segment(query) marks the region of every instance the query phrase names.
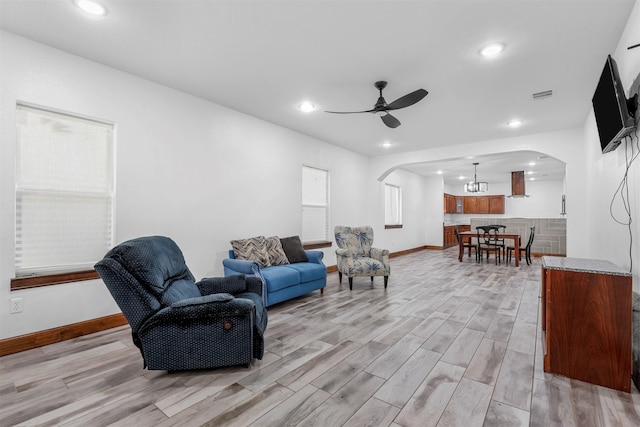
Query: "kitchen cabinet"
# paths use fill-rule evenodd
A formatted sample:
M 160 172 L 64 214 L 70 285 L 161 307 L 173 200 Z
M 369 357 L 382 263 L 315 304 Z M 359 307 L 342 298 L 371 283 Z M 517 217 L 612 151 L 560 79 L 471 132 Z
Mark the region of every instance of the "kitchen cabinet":
M 444 193 L 444 213 L 462 213 L 462 196 L 456 196 Z
M 443 248 L 446 248 L 458 245 L 458 242 L 455 233 L 455 225 L 446 225 L 443 229 Z M 460 232 L 470 231 L 470 225 L 458 225 Z
M 476 213 L 477 208 L 476 207 L 476 200 L 477 200 L 476 196 L 464 196 L 463 201 L 463 212 L 466 214 Z
M 488 196 L 489 201 L 488 213 L 493 214 L 505 214 L 505 195 L 495 195 L 493 196 Z
M 491 196 L 464 196 L 463 206 L 464 204 L 463 212 L 466 214 L 504 214 L 505 210 L 504 195 L 493 195 Z
M 443 243 L 443 247 L 446 248 L 453 246 L 454 246 L 458 243 L 457 242 L 455 234 L 455 226 L 444 226 Z

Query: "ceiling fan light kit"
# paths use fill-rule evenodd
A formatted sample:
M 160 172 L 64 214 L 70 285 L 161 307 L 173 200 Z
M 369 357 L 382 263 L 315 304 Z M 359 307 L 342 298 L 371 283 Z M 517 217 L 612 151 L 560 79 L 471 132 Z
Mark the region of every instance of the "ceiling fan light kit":
M 387 103 L 382 94 L 382 90 L 387 86 L 387 81 L 377 81 L 374 85 L 379 92 L 379 97 L 373 109 L 361 111 L 344 112 L 332 111 L 324 111 L 328 113 L 343 114 L 372 113 L 380 117 L 385 125 L 391 128 L 396 128 L 402 123 L 388 112 L 408 107 L 422 100 L 428 93 L 425 89 L 419 89 L 401 97 L 389 104 Z

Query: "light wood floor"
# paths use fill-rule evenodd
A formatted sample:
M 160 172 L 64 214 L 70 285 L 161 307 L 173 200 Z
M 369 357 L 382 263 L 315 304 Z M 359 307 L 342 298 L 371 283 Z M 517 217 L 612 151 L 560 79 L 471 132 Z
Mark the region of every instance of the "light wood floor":
M 457 262 L 455 248 L 443 251 L 424 251 L 392 259 L 392 273 L 386 293 L 379 277 L 372 288 L 368 278 L 356 279 L 351 293 L 346 282 L 339 286 L 336 273 L 330 274 L 324 297 L 317 292 L 270 308 L 265 357 L 249 368 L 237 367 L 205 371 L 173 373 L 143 370 L 141 357 L 131 341 L 128 326 L 0 358 L 0 425 L 131 426 L 296 426 L 547 426 L 640 426 L 640 395 L 634 386 L 631 395 L 542 372 L 539 312 L 540 258 L 532 266 L 478 265 L 470 258 Z

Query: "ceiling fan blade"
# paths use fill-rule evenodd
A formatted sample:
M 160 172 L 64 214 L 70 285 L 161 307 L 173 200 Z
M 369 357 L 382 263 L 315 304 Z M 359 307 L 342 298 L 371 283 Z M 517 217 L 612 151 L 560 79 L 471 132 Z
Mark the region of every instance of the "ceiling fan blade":
M 372 110 L 359 111 L 347 112 L 328 111 L 325 110 L 326 113 L 341 114 L 346 114 L 365 113 L 370 113 L 376 111 L 372 109 Z
M 381 117 L 382 121 L 386 124 L 385 125 L 391 128 L 396 128 L 401 125 L 401 122 L 396 118 L 390 114 L 386 114 L 382 116 Z
M 394 110 L 404 108 L 412 105 L 418 102 L 424 98 L 428 93 L 425 89 L 419 89 L 394 101 L 386 106 L 383 110 Z

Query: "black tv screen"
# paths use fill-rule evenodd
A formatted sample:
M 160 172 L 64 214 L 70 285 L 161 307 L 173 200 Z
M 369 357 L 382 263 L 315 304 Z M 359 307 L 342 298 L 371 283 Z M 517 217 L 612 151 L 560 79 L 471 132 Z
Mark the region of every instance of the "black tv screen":
M 633 118 L 629 113 L 623 87 L 620 80 L 616 62 L 608 55 L 604 68 L 592 99 L 593 108 L 598 130 L 602 152 L 605 153 L 616 149 L 623 138 L 629 134 L 635 127 Z

